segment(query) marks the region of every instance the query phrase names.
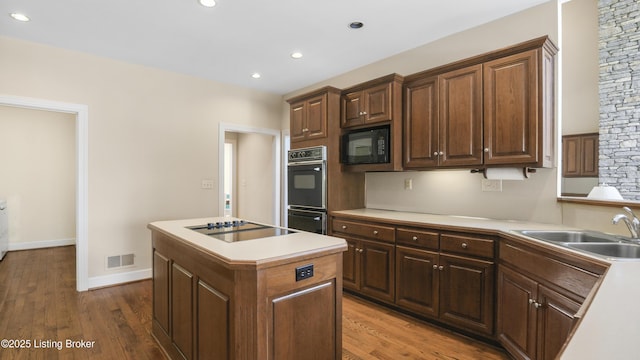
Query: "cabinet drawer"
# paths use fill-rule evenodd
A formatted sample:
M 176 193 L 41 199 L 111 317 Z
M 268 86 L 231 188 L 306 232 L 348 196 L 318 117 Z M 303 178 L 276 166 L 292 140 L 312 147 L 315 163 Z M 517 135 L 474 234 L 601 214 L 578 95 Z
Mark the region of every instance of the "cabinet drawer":
M 395 242 L 395 228 L 391 226 L 385 226 L 372 224 L 368 224 L 352 221 L 348 221 L 337 219 L 333 219 L 332 226 L 333 232 L 346 234 L 354 236 L 361 237 L 389 242 Z
M 475 256 L 487 258 L 493 258 L 495 252 L 494 248 L 496 242 L 492 239 L 472 237 L 462 235 L 448 234 L 442 234 L 441 236 L 440 247 L 441 251 L 471 256 Z
M 500 242 L 500 261 L 538 277 L 581 297 L 582 299 L 586 298 L 598 279 L 597 275 L 568 263 L 546 256 L 542 253 L 537 253 L 511 243 L 505 242 Z
M 401 228 L 396 231 L 396 243 L 401 244 L 417 247 L 438 250 L 439 246 L 439 233 L 432 231 L 424 231 L 409 229 L 405 229 Z

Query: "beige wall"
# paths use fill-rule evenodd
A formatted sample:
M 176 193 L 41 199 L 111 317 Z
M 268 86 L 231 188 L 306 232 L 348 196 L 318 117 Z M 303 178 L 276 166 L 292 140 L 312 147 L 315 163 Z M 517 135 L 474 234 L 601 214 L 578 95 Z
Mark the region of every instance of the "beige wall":
M 280 129 L 282 114 L 282 97 L 159 70 L 4 37 L 0 37 L 0 94 L 88 105 L 88 190 L 89 278 L 113 273 L 105 270 L 105 256 L 135 253 L 136 268 L 125 271 L 151 268 L 150 234 L 146 227 L 150 221 L 218 215 L 218 129 L 220 122 L 275 129 Z M 215 179 L 214 191 L 201 189 L 201 179 Z
M 598 32 L 598 15 L 597 0 L 573 0 L 562 5 L 562 54 L 564 66 L 562 70 L 562 134 L 566 135 L 593 132 L 598 132 L 599 126 L 599 105 L 598 82 L 599 75 Z
M 0 198 L 7 199 L 9 208 L 10 249 L 18 249 L 29 247 L 36 247 L 44 241 L 56 243 L 74 243 L 75 236 L 75 116 L 65 113 L 44 111 L 5 106 L 0 106 L 0 165 Z

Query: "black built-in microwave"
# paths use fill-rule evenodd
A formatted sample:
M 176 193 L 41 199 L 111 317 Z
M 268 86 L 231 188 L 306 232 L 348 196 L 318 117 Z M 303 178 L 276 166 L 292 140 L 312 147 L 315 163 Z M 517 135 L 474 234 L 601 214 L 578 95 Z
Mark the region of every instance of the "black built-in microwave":
M 341 147 L 341 162 L 346 165 L 369 164 L 389 163 L 391 158 L 390 153 L 391 149 L 390 144 L 390 125 L 380 126 L 362 129 L 352 130 L 346 133 L 342 136 Z

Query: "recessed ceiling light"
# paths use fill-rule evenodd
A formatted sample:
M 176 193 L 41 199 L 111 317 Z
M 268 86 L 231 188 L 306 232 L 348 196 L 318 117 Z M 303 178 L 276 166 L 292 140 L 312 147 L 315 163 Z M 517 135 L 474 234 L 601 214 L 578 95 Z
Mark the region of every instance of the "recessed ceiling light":
M 30 21 L 30 18 L 27 16 L 23 14 L 19 13 L 11 13 L 10 16 L 14 19 L 18 21 L 26 22 Z
M 199 0 L 199 2 L 202 6 L 209 7 L 214 7 L 216 4 L 215 0 Z
M 359 29 L 363 27 L 365 25 L 361 22 L 359 22 L 355 21 L 357 22 L 352 22 L 349 24 L 349 28 L 354 29 Z
M 253 73 L 251 76 L 252 78 L 257 79 L 261 78 L 261 75 L 260 74 L 256 72 L 257 73 Z
M 300 52 L 294 52 L 290 54 L 291 58 L 295 59 L 299 59 L 303 57 L 303 54 Z

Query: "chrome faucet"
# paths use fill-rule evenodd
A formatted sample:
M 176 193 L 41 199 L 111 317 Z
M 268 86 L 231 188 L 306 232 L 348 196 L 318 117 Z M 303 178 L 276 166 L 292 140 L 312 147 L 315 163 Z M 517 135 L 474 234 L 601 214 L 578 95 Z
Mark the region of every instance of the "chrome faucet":
M 631 238 L 636 241 L 640 241 L 640 220 L 634 213 L 630 208 L 626 206 L 622 208 L 629 214 L 618 214 L 613 217 L 612 222 L 613 224 L 617 224 L 621 220 L 623 220 L 629 230 L 631 234 Z

